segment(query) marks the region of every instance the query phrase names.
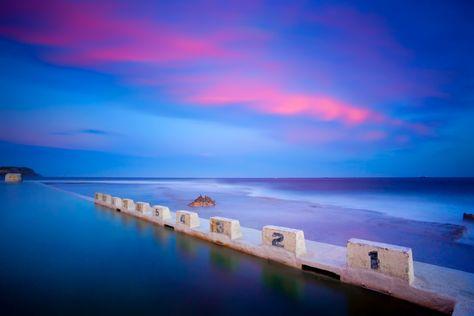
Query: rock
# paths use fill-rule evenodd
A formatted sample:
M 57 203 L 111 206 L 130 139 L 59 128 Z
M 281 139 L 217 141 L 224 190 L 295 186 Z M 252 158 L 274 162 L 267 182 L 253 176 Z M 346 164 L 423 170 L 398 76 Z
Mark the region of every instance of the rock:
M 466 220 L 474 220 L 474 213 L 463 213 L 463 219 Z
M 193 207 L 206 207 L 215 206 L 216 204 L 216 202 L 206 195 L 204 196 L 201 195 L 192 202 L 188 204 L 188 206 Z

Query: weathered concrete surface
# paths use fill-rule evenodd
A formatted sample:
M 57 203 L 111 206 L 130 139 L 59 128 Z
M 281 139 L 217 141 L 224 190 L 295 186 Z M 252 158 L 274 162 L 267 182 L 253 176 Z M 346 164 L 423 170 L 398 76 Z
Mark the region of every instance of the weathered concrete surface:
M 5 182 L 10 183 L 18 183 L 22 181 L 22 175 L 19 173 L 9 173 L 5 174 Z
M 123 200 L 122 198 L 122 205 L 123 203 L 122 210 L 125 211 L 131 211 L 131 212 L 135 211 L 135 204 L 133 200 L 131 199 L 124 198 Z
M 358 239 L 353 238 L 348 241 L 347 246 L 347 262 L 348 268 L 370 270 L 374 272 L 378 272 L 393 277 L 398 278 L 410 284 L 412 283 L 414 279 L 413 258 L 411 249 L 406 247 Z
M 263 227 L 262 234 L 263 245 L 269 246 L 275 249 L 281 248 L 297 255 L 302 255 L 306 253 L 306 247 L 305 243 L 304 234 L 302 230 L 300 230 L 283 227 L 269 225 Z
M 112 196 L 108 194 L 102 194 L 102 201 L 104 206 L 112 206 Z
M 136 210 L 137 212 L 142 214 L 146 214 L 151 213 L 151 207 L 149 203 L 145 202 L 136 202 L 136 206 L 135 204 Z
M 242 235 L 240 228 L 240 224 L 238 220 L 221 217 L 210 217 L 210 232 L 217 234 L 223 234 L 232 240 L 241 237 Z
M 160 225 L 164 225 L 164 221 L 172 218 L 171 217 L 171 216 L 169 208 L 165 206 L 158 205 L 154 205 L 152 208 L 153 210 L 152 214 L 153 220 L 158 221 L 158 222 Z
M 181 227 L 192 228 L 196 227 L 200 225 L 199 221 L 199 217 L 197 213 L 195 212 L 188 211 L 182 210 L 180 210 L 176 212 L 176 221 L 177 227 L 174 228 Z
M 197 213 L 185 211 L 170 212 L 170 218 L 162 220 L 152 214 L 142 214 L 133 209 L 127 210 L 124 206 L 123 212 L 162 226 L 166 225 L 186 234 L 238 250 L 245 253 L 266 259 L 278 261 L 287 265 L 301 269 L 303 265 L 331 272 L 339 275 L 342 282 L 356 285 L 380 292 L 448 314 L 454 310 L 453 315 L 459 316 L 474 315 L 474 274 L 419 262 L 413 261 L 414 279 L 410 285 L 404 280 L 367 269 L 349 268 L 347 261 L 347 248 L 313 241 L 306 241 L 306 250 L 304 254 L 298 255 L 283 249 L 279 249 L 282 253 L 271 251 L 278 247 L 265 245 L 262 239 L 262 231 L 245 227 L 241 227 L 242 236 L 232 240 L 225 235 L 211 232 L 210 220 L 197 218 Z M 198 226 L 190 227 L 179 223 L 179 215 L 193 213 L 198 221 Z
M 100 204 L 101 201 L 102 203 L 102 197 L 103 193 L 97 192 L 96 192 L 94 196 L 94 201 L 95 203 Z
M 118 197 L 112 197 L 112 205 L 115 209 L 120 210 L 122 209 L 123 205 L 122 199 Z

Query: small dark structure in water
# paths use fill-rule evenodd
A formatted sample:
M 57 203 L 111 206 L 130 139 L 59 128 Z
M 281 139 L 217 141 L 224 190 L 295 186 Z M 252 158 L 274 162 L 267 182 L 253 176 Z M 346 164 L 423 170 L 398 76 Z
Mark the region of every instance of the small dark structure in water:
M 466 220 L 474 220 L 474 213 L 463 213 L 463 219 Z
M 188 204 L 188 206 L 193 207 L 206 207 L 215 206 L 216 204 L 215 200 L 212 199 L 206 195 L 203 196 L 201 195 L 192 202 Z

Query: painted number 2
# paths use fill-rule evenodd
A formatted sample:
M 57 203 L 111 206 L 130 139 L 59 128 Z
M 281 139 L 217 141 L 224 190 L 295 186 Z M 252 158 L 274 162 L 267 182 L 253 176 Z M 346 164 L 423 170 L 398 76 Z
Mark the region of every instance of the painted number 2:
M 272 236 L 273 240 L 272 241 L 272 245 L 278 247 L 284 247 L 283 243 L 282 243 L 284 239 L 284 235 L 280 233 L 276 232 L 273 232 Z

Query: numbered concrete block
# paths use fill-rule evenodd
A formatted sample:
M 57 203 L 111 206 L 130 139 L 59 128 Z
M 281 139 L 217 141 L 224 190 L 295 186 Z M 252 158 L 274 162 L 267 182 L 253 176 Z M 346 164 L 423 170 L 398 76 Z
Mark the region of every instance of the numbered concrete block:
M 167 219 L 170 219 L 171 217 L 170 211 L 168 207 L 159 205 L 155 205 L 151 208 L 153 208 L 153 216 L 163 221 Z
M 284 249 L 297 255 L 302 255 L 306 253 L 306 248 L 304 234 L 302 230 L 293 229 L 289 228 L 268 225 L 263 227 L 262 234 L 262 241 L 264 245 L 282 249 Z
M 102 197 L 103 193 L 97 192 L 96 192 L 94 196 L 94 202 L 97 204 L 101 204 L 102 202 Z
M 348 268 L 363 269 L 379 273 L 400 279 L 410 284 L 413 282 L 414 278 L 413 257 L 411 248 L 394 245 L 363 240 L 354 238 L 349 240 L 347 244 L 347 262 Z
M 112 205 L 115 209 L 119 210 L 123 207 L 123 203 L 121 198 L 117 197 L 112 197 Z
M 144 215 L 150 213 L 151 209 L 150 204 L 146 202 L 136 202 L 136 211 L 139 213 Z
M 112 196 L 108 194 L 102 194 L 102 204 L 105 206 L 112 206 Z
M 22 181 L 22 175 L 19 173 L 9 173 L 5 174 L 5 182 L 8 183 L 18 183 Z
M 225 235 L 231 239 L 240 238 L 242 235 L 240 227 L 240 224 L 238 220 L 230 219 L 222 217 L 210 217 L 210 231 L 213 233 L 221 234 Z
M 122 199 L 123 207 L 122 209 L 125 211 L 130 211 L 128 212 L 135 211 L 135 204 L 133 200 L 131 199 Z
M 180 225 L 183 225 L 189 228 L 198 227 L 199 225 L 199 217 L 197 213 L 195 212 L 188 211 L 182 210 L 180 210 L 176 212 L 176 223 Z

